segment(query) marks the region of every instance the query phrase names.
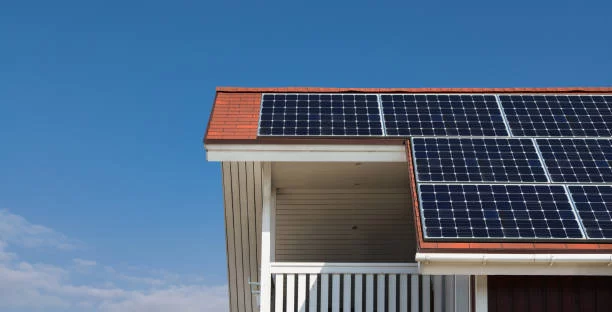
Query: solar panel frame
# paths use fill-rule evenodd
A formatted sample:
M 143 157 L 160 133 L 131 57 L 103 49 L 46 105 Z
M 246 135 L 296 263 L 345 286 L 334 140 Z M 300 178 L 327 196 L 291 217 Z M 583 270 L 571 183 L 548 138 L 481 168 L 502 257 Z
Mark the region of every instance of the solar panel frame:
M 563 242 L 561 241 L 571 242 L 584 241 L 587 237 L 582 226 L 580 219 L 577 215 L 575 209 L 572 204 L 572 199 L 567 190 L 563 185 L 555 184 L 534 184 L 518 183 L 496 184 L 466 183 L 417 183 L 417 193 L 419 204 L 419 208 L 421 227 L 424 241 L 471 241 L 494 242 L 539 242 L 548 241 Z M 519 186 L 540 187 L 561 187 L 563 191 L 556 194 L 562 193 L 569 206 L 569 212 L 573 217 L 573 221 L 575 221 L 577 226 L 575 230 L 580 232 L 581 237 L 520 237 L 477 237 L 473 236 L 467 237 L 432 237 L 428 235 L 424 206 L 423 193 L 421 189 L 423 185 L 430 186 L 489 186 L 493 187 L 502 186 Z M 559 220 L 567 221 L 567 219 L 561 219 Z
M 318 93 L 315 92 L 311 93 L 262 93 L 260 101 L 260 107 L 257 131 L 257 136 L 264 137 L 328 137 L 332 138 L 336 137 L 348 137 L 352 138 L 367 137 L 381 138 L 385 136 L 384 122 L 383 124 L 380 103 L 380 98 L 379 94 L 371 93 Z M 376 128 L 369 127 L 369 133 L 380 128 L 380 134 L 333 134 L 333 122 L 329 121 L 332 123 L 332 133 L 322 133 L 323 126 L 320 126 L 320 133 L 318 134 L 307 133 L 309 134 L 275 134 L 262 133 L 262 127 L 264 112 L 265 96 L 297 96 L 311 96 L 365 96 L 366 98 L 369 96 L 376 96 L 376 107 L 377 113 L 366 112 L 367 122 L 370 126 L 378 124 Z M 376 115 L 379 121 L 370 121 L 370 116 Z M 298 120 L 297 119 L 295 128 L 297 133 L 297 124 Z M 310 117 L 305 122 L 311 122 Z M 355 116 L 362 115 L 355 112 Z M 342 122 L 346 124 L 346 120 L 344 118 Z M 296 105 L 296 111 L 298 108 L 297 103 Z M 371 109 L 368 106 L 366 110 Z M 322 113 L 317 115 L 321 117 Z M 344 132 L 346 132 L 346 128 L 344 128 Z M 296 119 L 298 114 L 296 112 Z M 357 125 L 355 129 L 358 129 Z
M 558 137 L 552 137 L 548 138 L 538 138 L 534 139 L 541 154 L 542 160 L 549 174 L 552 183 L 577 184 L 585 184 L 594 183 L 601 184 L 612 183 L 612 139 L 606 138 L 580 138 Z M 587 143 L 590 141 L 595 142 L 606 142 L 597 144 L 597 150 Z M 568 141 L 572 143 L 564 144 L 553 144 L 556 141 Z M 563 148 L 562 152 L 554 151 L 558 147 Z M 577 144 L 577 142 L 585 142 L 585 144 Z M 594 174 L 597 170 L 598 175 Z
M 567 94 L 549 93 L 527 94 L 499 94 L 500 107 L 506 119 L 512 135 L 516 137 L 532 137 L 536 138 L 547 137 L 569 137 L 573 138 L 592 137 L 602 138 L 605 137 L 612 137 L 612 94 Z M 601 102 L 594 101 L 588 103 L 580 99 L 580 104 L 589 104 L 590 108 L 584 107 L 575 107 L 577 101 L 569 105 L 564 104 L 554 109 L 560 111 L 552 112 L 546 116 L 548 121 L 544 122 L 544 118 L 537 123 L 546 123 L 558 125 L 567 125 L 567 127 L 547 128 L 537 128 L 529 129 L 529 133 L 525 133 L 526 131 L 523 126 L 517 126 L 517 124 L 530 124 L 534 122 L 520 122 L 518 116 L 525 116 L 522 118 L 536 118 L 534 112 L 520 115 L 508 112 L 511 110 L 518 110 L 511 99 L 514 97 L 531 97 L 535 100 L 529 103 L 535 103 L 536 96 L 540 100 L 545 100 L 548 105 L 549 103 L 546 97 L 567 98 L 569 103 L 573 98 L 590 97 L 599 97 L 603 98 Z M 576 127 L 571 128 L 572 124 L 584 123 L 578 119 L 587 118 L 591 119 L 596 116 L 600 121 L 597 122 L 605 126 L 601 127 L 594 124 L 588 132 L 584 128 Z M 601 104 L 608 105 L 608 118 L 602 115 L 584 114 L 576 114 L 576 109 L 581 110 L 594 109 L 600 112 L 607 110 L 596 107 Z M 569 121 L 567 116 L 575 117 L 577 121 Z M 574 113 L 567 112 L 563 112 L 564 108 L 566 110 L 573 109 Z M 540 107 L 531 110 L 541 111 Z M 546 131 L 554 133 L 537 133 Z M 519 109 L 527 111 L 527 107 Z M 546 115 L 539 114 L 541 118 Z M 555 121 L 558 117 L 561 121 Z M 566 101 L 557 101 L 560 103 Z
M 612 185 L 608 184 L 585 184 L 583 185 L 565 185 L 567 189 L 575 210 L 581 222 L 585 236 L 589 241 L 608 241 L 612 240 Z M 589 197 L 589 193 L 586 193 L 586 188 L 597 188 L 599 192 L 597 196 L 601 196 L 602 200 L 600 201 L 593 197 Z M 597 215 L 606 218 L 604 228 L 601 225 L 604 221 L 599 219 Z M 600 191 L 607 188 L 608 192 L 604 193 Z M 593 204 L 599 204 L 604 206 L 593 206 Z M 593 218 L 585 214 L 593 214 Z M 596 211 L 593 207 L 598 207 Z M 604 200 L 604 194 L 606 197 Z
M 495 94 L 483 93 L 447 93 L 443 94 L 433 93 L 386 93 L 381 94 L 381 115 L 383 122 L 383 126 L 386 130 L 386 135 L 390 137 L 411 137 L 434 136 L 446 137 L 463 136 L 468 136 L 477 137 L 484 136 L 488 137 L 507 136 L 511 135 L 507 125 L 504 120 L 501 107 Z M 495 102 L 494 107 L 486 108 L 495 111 L 499 114 L 499 120 L 490 120 L 491 125 L 497 125 L 498 128 L 494 127 L 495 134 L 485 134 L 486 129 L 482 128 L 481 133 L 476 133 L 478 128 L 471 128 L 466 125 L 466 129 L 470 129 L 475 132 L 468 135 L 462 134 L 457 129 L 457 133 L 447 133 L 451 130 L 445 130 L 445 134 L 433 133 L 410 133 L 404 134 L 400 133 L 394 134 L 393 127 L 387 127 L 388 122 L 397 122 L 397 120 L 387 120 L 385 110 L 385 101 L 382 97 L 384 96 L 440 96 L 444 96 L 449 97 L 449 103 L 451 96 L 472 96 L 470 97 L 481 96 L 484 98 L 491 97 L 492 99 L 491 103 Z M 446 127 L 438 128 L 434 127 L 432 120 L 432 126 L 424 128 L 414 127 L 420 129 L 447 129 Z M 435 122 L 441 123 L 445 123 L 442 112 L 439 117 L 443 120 Z M 406 124 L 411 123 L 406 115 Z M 447 109 L 454 110 L 453 106 Z M 397 117 L 397 113 L 393 115 Z M 450 116 L 457 116 L 451 114 Z M 421 114 L 416 115 L 421 116 Z
M 431 183 L 535 183 L 550 183 L 549 177 L 536 145 L 532 139 L 507 137 L 411 137 L 411 147 L 413 166 L 416 178 L 416 182 Z M 423 159 L 416 150 L 418 144 L 416 140 L 438 140 L 448 140 L 450 145 L 450 140 L 465 141 L 474 141 L 479 140 L 484 141 L 497 141 L 501 140 L 514 141 L 519 141 L 521 144 L 528 141 L 529 143 L 526 147 L 532 147 L 532 151 L 522 148 L 525 155 L 524 161 L 531 172 L 534 179 L 533 181 L 526 180 L 511 180 L 509 172 L 504 172 L 509 179 L 486 179 L 481 171 L 476 174 L 472 174 L 468 172 L 467 160 L 465 157 L 465 150 L 461 150 L 463 156 L 458 158 L 464 161 L 465 165 L 455 166 L 455 162 L 457 158 L 452 158 L 453 150 L 449 149 L 449 157 L 444 158 L 439 157 L 440 163 L 444 160 L 453 162 L 453 168 L 466 168 L 464 175 L 468 178 L 462 180 L 457 178 L 458 174 L 455 174 L 456 180 L 440 179 L 422 179 L 422 176 L 428 174 L 419 170 L 422 166 L 418 161 Z M 496 159 L 490 158 L 480 159 L 475 155 L 474 161 L 491 161 L 491 175 L 495 178 L 493 162 L 501 162 L 503 166 L 509 162 L 513 162 L 510 167 L 518 172 L 516 175 L 520 177 L 527 175 L 520 174 L 520 170 L 526 166 L 519 166 L 516 158 L 508 159 L 503 159 L 502 153 L 500 149 L 500 158 Z M 536 162 L 542 172 L 537 172 L 531 169 L 532 165 L 528 162 Z M 439 175 L 445 176 L 444 169 L 440 164 L 441 172 Z M 472 179 L 471 176 L 477 176 L 482 179 Z M 529 153 L 534 154 L 532 158 L 527 158 Z M 486 166 L 477 165 L 476 168 L 485 168 Z M 479 154 L 483 153 L 474 150 L 474 154 Z M 431 158 L 425 157 L 425 161 Z M 443 153 L 438 151 L 438 155 Z M 512 150 L 512 146 L 508 149 Z M 495 145 L 499 147 L 502 145 Z M 486 154 L 489 154 L 487 150 Z

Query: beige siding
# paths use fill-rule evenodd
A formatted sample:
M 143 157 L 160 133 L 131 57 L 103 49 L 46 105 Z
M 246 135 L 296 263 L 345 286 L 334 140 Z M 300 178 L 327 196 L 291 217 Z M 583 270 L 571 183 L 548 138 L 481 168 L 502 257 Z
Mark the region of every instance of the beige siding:
M 247 281 L 259 282 L 260 255 L 261 227 L 262 194 L 261 189 L 262 170 L 261 163 L 255 162 L 224 162 L 222 165 L 227 249 L 228 267 L 228 280 L 230 303 L 230 311 L 245 312 L 257 311 L 257 298 L 251 294 L 250 287 Z
M 281 190 L 277 192 L 276 211 L 276 261 L 359 262 L 414 262 L 415 248 L 414 227 L 409 193 L 403 189 L 335 190 Z

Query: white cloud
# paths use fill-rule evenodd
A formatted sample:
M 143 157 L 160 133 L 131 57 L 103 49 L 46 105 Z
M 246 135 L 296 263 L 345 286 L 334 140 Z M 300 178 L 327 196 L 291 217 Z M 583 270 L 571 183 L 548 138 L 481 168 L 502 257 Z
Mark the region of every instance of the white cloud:
M 16 254 L 6 251 L 5 249 L 7 246 L 6 242 L 5 242 L 0 239 L 0 263 L 7 262 L 12 260 L 16 258 Z
M 92 267 L 97 265 L 97 262 L 92 260 L 87 260 L 79 258 L 74 258 L 73 261 L 76 265 L 86 267 Z
M 75 246 L 67 237 L 51 229 L 43 226 L 32 224 L 20 216 L 12 214 L 5 210 L 0 210 L 0 311 L 10 310 L 29 311 L 51 311 L 56 310 L 65 311 L 132 312 L 149 311 L 154 312 L 187 311 L 198 311 L 223 312 L 228 311 L 227 286 L 212 286 L 203 284 L 201 278 L 185 277 L 162 270 L 148 270 L 141 274 L 127 274 L 107 265 L 98 265 L 97 261 L 74 257 L 71 263 L 61 266 L 20 260 L 18 255 L 7 250 L 12 246 L 33 248 L 52 247 L 67 250 L 66 246 Z M 97 283 L 93 282 L 83 283 L 89 275 L 103 278 L 103 282 Z
M 127 312 L 154 312 L 177 311 L 187 312 L 206 311 L 214 312 L 229 311 L 227 301 L 227 292 L 226 287 L 186 286 L 175 286 L 167 289 L 153 291 L 148 293 L 142 292 L 131 293 L 126 299 L 115 302 L 106 302 L 100 305 L 100 311 Z
M 0 241 L 10 244 L 26 248 L 47 247 L 55 248 L 63 250 L 69 250 L 77 248 L 78 242 L 69 239 L 64 235 L 49 228 L 44 226 L 30 223 L 24 218 L 18 215 L 10 213 L 8 210 L 2 209 L 0 212 Z

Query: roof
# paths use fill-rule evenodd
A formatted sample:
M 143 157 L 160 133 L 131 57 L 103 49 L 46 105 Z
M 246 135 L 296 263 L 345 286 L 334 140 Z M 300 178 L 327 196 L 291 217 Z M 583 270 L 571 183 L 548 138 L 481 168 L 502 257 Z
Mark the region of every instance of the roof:
M 397 93 L 459 94 L 461 93 L 516 94 L 612 94 L 612 87 L 574 87 L 552 88 L 330 88 L 308 87 L 258 88 L 226 87 L 219 87 L 216 91 L 216 96 L 204 141 L 209 144 L 380 144 L 406 145 L 406 158 L 410 167 L 410 173 L 414 204 L 415 224 L 417 228 L 417 241 L 420 252 L 451 252 L 476 253 L 480 252 L 529 253 L 610 253 L 612 249 L 612 243 L 598 242 L 591 241 L 587 242 L 514 242 L 510 241 L 502 242 L 460 242 L 428 240 L 424 238 L 419 213 L 419 206 L 411 150 L 409 146 L 411 142 L 402 137 L 392 138 L 348 138 L 344 137 L 332 138 L 258 137 L 257 134 L 262 94 L 267 93 Z
M 536 93 L 587 93 L 591 94 L 598 93 L 612 93 L 612 87 L 562 87 L 540 88 L 338 88 L 304 87 L 260 88 L 240 87 L 218 87 L 204 141 L 206 143 L 218 143 L 239 144 L 288 143 L 290 139 L 294 144 L 296 139 L 274 138 L 257 138 L 257 132 L 261 98 L 262 93 L 442 93 L 493 93 L 497 94 Z M 358 139 L 360 144 L 402 144 L 402 139 L 370 139 L 366 138 L 356 139 L 337 138 L 333 140 L 334 144 L 353 142 Z M 303 144 L 311 143 L 326 144 L 321 139 L 297 139 Z
M 413 202 L 415 223 L 417 230 L 417 241 L 419 252 L 468 252 L 472 253 L 487 252 L 502 252 L 506 253 L 510 252 L 527 253 L 596 253 L 603 252 L 608 253 L 612 251 L 612 243 L 587 243 L 577 242 L 573 243 L 561 242 L 455 242 L 433 241 L 426 241 L 423 236 L 423 232 L 421 228 L 419 205 L 414 172 L 411 150 L 409 146 L 409 141 L 406 141 L 406 149 L 409 168 L 409 172 L 412 189 L 411 188 Z

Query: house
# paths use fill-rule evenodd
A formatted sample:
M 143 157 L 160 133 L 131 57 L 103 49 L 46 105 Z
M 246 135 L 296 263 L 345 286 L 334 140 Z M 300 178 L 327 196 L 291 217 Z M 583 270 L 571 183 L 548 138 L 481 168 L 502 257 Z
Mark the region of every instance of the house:
M 222 163 L 230 302 L 232 311 L 612 311 L 612 88 L 433 89 L 248 88 L 218 88 L 204 143 L 208 160 Z

